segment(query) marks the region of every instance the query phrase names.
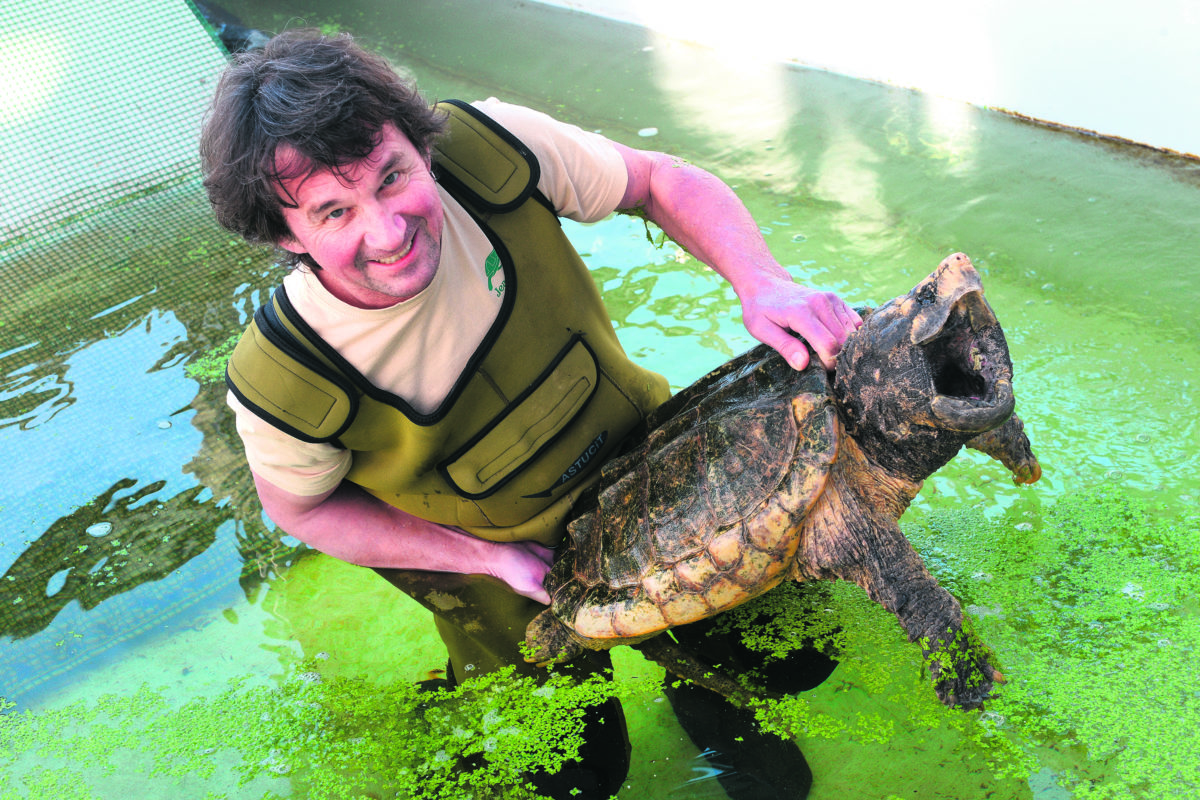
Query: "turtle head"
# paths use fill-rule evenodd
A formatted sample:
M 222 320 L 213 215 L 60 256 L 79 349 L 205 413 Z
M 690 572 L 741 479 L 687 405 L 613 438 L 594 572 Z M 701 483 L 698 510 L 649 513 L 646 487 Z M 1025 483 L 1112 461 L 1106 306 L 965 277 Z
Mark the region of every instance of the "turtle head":
M 951 459 L 967 441 L 1004 424 L 1013 413 L 1012 366 L 1004 334 L 984 296 L 980 277 L 968 258 L 960 253 L 947 257 L 934 272 L 907 293 L 866 314 L 863 326 L 846 341 L 837 363 L 835 391 L 846 430 L 876 464 L 916 481 L 922 481 Z

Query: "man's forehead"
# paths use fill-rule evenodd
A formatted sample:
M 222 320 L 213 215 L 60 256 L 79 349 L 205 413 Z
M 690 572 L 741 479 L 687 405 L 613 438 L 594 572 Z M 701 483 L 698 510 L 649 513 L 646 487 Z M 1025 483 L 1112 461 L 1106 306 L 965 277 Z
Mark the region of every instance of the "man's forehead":
M 416 155 L 414 146 L 389 121 L 376 136 L 373 150 L 364 158 L 336 167 L 318 164 L 287 141 L 278 144 L 274 155 L 275 169 L 280 182 L 286 193 L 293 196 L 302 184 L 315 177 L 329 175 L 345 186 L 372 175 L 382 168 L 407 167 Z

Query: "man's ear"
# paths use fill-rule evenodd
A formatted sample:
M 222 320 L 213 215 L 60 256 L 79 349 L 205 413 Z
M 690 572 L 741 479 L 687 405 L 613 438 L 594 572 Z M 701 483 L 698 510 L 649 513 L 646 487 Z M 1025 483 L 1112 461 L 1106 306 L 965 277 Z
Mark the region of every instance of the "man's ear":
M 305 248 L 298 242 L 290 236 L 283 236 L 276 240 L 276 245 L 282 249 L 297 255 L 301 255 L 307 252 Z

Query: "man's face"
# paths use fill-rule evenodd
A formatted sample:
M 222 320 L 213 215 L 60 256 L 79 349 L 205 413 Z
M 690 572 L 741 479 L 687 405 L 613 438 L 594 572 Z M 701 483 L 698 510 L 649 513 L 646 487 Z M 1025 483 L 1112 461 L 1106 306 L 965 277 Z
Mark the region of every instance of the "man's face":
M 380 142 L 365 159 L 350 164 L 340 176 L 326 169 L 281 183 L 285 193 L 297 202 L 297 208 L 282 208 L 291 235 L 277 243 L 284 249 L 297 254 L 308 253 L 321 268 L 315 275 L 334 296 L 359 308 L 383 308 L 412 297 L 428 286 L 438 270 L 443 222 L 442 204 L 426 158 L 389 122 L 382 129 Z M 276 156 L 281 166 L 304 175 L 303 157 L 286 145 L 280 147 Z

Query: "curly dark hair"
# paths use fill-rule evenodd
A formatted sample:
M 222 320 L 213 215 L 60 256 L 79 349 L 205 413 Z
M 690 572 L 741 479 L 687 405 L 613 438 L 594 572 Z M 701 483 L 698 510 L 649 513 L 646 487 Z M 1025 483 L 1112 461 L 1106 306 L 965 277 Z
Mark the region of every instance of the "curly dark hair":
M 413 82 L 398 75 L 384 58 L 357 45 L 348 34 L 327 37 L 312 29 L 295 29 L 276 36 L 261 50 L 237 54 L 223 73 L 204 124 L 200 144 L 205 189 L 219 223 L 252 243 L 276 244 L 290 234 L 281 209 L 296 206 L 281 196 L 281 181 L 328 169 L 336 173 L 370 154 L 379 142 L 384 123 L 391 122 L 422 153 L 429 154 L 437 137 L 445 131 L 445 116 L 426 103 Z M 283 174 L 275 160 L 279 145 L 287 145 L 306 158 L 311 168 L 306 174 Z M 310 256 L 305 254 L 287 258 L 294 265 L 299 261 L 317 269 Z

